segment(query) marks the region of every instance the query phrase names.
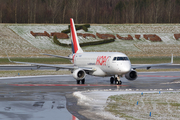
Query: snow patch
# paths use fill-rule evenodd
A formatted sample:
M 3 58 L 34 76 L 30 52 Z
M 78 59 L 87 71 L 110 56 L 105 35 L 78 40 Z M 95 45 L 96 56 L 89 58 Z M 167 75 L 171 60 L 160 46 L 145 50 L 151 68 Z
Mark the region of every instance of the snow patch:
M 73 95 L 74 96 L 78 98 L 78 104 L 83 105 L 91 105 L 89 103 L 94 100 L 82 94 L 82 92 L 74 92 Z
M 124 91 L 113 91 L 109 90 L 99 91 L 94 90 L 94 91 L 75 92 L 73 94 L 77 99 L 78 97 L 78 103 L 76 104 L 80 105 L 90 107 L 89 112 L 93 112 L 94 114 L 103 117 L 101 118 L 111 119 L 120 120 L 124 120 L 126 119 L 117 117 L 110 113 L 104 110 L 104 108 L 106 105 L 106 101 L 108 97 L 112 95 L 129 94 L 142 93 L 142 91 L 132 91 L 132 89 L 127 89 Z M 152 93 L 155 91 L 148 92 L 150 91 L 147 91 L 143 93 Z
M 129 94 L 137 94 L 137 93 L 141 94 L 142 92 L 145 93 L 156 93 L 161 94 L 167 92 L 177 92 L 170 88 L 162 92 L 162 89 L 151 89 L 150 91 L 148 90 L 143 90 L 137 89 L 137 91 L 132 91 L 132 89 L 119 90 L 115 91 L 110 91 L 107 90 L 101 91 L 96 90 L 92 91 L 74 92 L 73 94 L 77 99 L 78 97 L 78 104 L 84 106 L 89 107 L 88 112 L 89 113 L 93 113 L 93 114 L 101 117 L 105 119 L 112 119 L 121 120 L 125 120 L 125 118 L 119 118 L 119 117 L 114 115 L 109 112 L 105 111 L 104 109 L 107 104 L 107 98 L 110 96 L 116 95 Z M 140 116 L 136 115 L 137 110 L 134 114 L 133 112 L 133 116 L 139 117 Z M 153 104 L 153 109 L 156 109 L 156 104 Z M 142 103 L 143 105 L 143 101 L 141 101 Z M 158 96 L 160 97 L 162 95 Z M 148 95 L 147 97 L 149 98 Z M 146 112 L 148 112 L 147 110 Z

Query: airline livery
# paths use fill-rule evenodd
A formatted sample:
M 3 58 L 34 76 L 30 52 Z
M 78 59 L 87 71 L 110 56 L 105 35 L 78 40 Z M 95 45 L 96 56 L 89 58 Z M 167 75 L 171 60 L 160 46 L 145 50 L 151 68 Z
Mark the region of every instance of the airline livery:
M 171 62 L 171 63 L 154 64 L 148 65 L 132 66 L 130 61 L 128 57 L 124 53 L 116 52 L 83 52 L 79 44 L 78 38 L 76 32 L 73 19 L 71 17 L 70 22 L 71 36 L 72 50 L 72 54 L 67 57 L 55 55 L 47 54 L 42 54 L 45 55 L 51 56 L 68 59 L 74 64 L 68 66 L 58 65 L 43 64 L 35 63 L 22 62 L 12 61 L 8 58 L 10 62 L 26 64 L 28 63 L 29 64 L 37 66 L 37 68 L 42 67 L 40 66 L 53 67 L 57 69 L 55 70 L 64 69 L 68 69 L 72 71 L 73 75 L 77 82 L 77 84 L 85 84 L 85 77 L 87 74 L 90 75 L 103 77 L 108 76 L 110 77 L 110 83 L 114 85 L 114 83 L 118 85 L 122 83 L 120 79 L 124 74 L 127 80 L 135 80 L 137 77 L 137 73 L 135 70 L 138 68 L 146 68 L 148 69 L 154 66 L 159 66 L 172 64 L 173 62 L 173 57 L 172 55 Z

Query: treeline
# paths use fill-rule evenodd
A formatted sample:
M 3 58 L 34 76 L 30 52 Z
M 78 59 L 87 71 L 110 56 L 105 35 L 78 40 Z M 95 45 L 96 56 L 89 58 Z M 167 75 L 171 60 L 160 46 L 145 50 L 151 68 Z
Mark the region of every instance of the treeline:
M 123 23 L 180 23 L 180 0 L 0 0 L 0 23 L 69 23 L 69 18 L 74 18 L 75 23 L 101 23 L 105 24 L 112 23 L 110 24 Z

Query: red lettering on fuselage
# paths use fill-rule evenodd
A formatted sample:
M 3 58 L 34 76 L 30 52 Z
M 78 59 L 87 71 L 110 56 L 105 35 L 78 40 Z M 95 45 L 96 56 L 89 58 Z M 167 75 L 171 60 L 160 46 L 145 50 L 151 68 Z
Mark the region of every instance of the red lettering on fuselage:
M 106 66 L 106 62 L 109 57 L 105 56 L 98 56 L 96 61 L 96 65 Z

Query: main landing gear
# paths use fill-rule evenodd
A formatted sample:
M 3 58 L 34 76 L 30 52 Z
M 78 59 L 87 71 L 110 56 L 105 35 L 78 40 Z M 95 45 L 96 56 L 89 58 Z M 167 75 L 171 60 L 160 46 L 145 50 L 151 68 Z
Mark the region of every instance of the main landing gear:
M 119 76 L 113 76 L 115 77 L 111 77 L 110 80 L 110 84 L 113 84 L 115 82 L 116 85 L 121 85 L 122 83 L 122 81 L 121 81 Z
M 85 79 L 81 79 L 83 80 L 76 80 L 78 85 L 79 84 L 80 84 L 81 81 L 81 84 L 85 84 Z

